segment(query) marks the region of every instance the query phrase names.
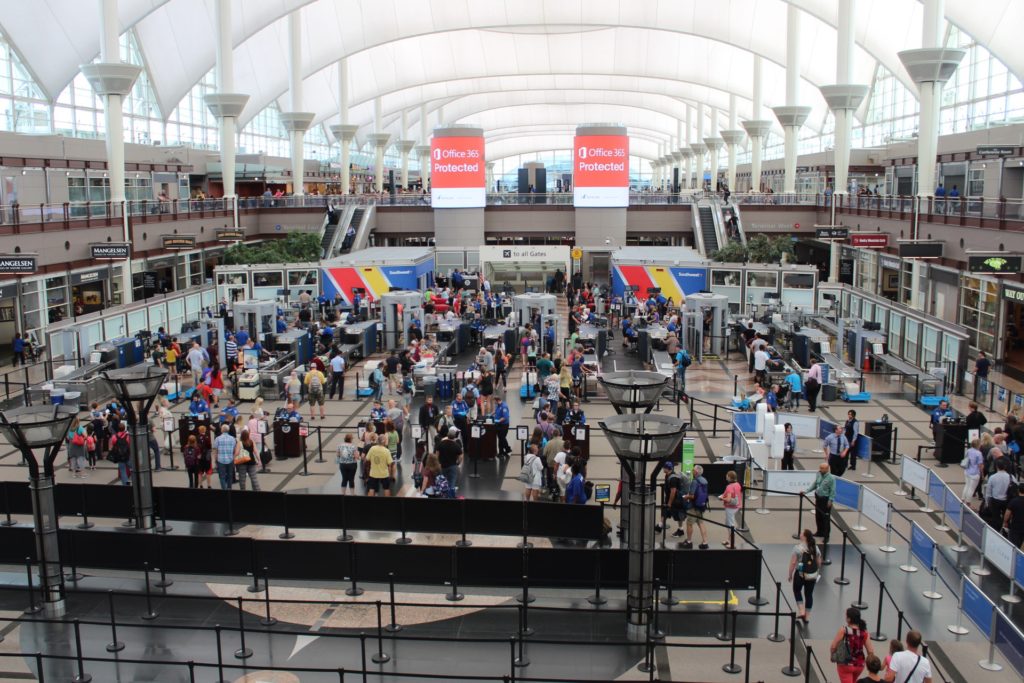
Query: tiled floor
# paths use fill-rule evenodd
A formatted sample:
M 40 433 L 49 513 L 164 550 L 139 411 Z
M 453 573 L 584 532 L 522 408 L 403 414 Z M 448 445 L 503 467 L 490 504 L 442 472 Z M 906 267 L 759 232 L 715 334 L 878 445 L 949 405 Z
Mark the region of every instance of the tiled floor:
M 223 678 L 233 681 L 337 681 L 338 674 L 302 672 L 298 667 L 361 669 L 359 632 L 368 632 L 367 654 L 375 652 L 376 600 L 389 601 L 386 585 L 368 584 L 357 605 L 336 585 L 293 584 L 271 587 L 273 598 L 317 601 L 272 606 L 283 633 L 260 633 L 261 602 L 245 605 L 249 644 L 257 653 L 245 663 L 251 670 L 230 669 Z M 517 614 L 512 591 L 469 591 L 464 603 L 447 603 L 441 591 L 398 585 L 396 600 L 417 605 L 397 608 L 397 621 L 405 626 L 396 641 L 383 641 L 392 661 L 374 666 L 377 680 L 397 680 L 397 670 L 481 676 L 509 674 L 509 635 L 514 631 Z M 839 587 L 841 547 L 829 549 L 833 560 L 816 592 L 817 605 L 805 635 L 831 681 L 836 677 L 827 658 L 827 641 L 838 627 L 842 611 L 857 596 L 860 558 L 852 544 L 863 548 L 868 562 L 899 601 L 907 621 L 924 632 L 949 680 L 988 682 L 1018 680 L 1006 672 L 992 675 L 976 666 L 984 647 L 976 632 L 958 639 L 944 628 L 955 620 L 955 602 L 950 596 L 935 602 L 919 596 L 930 584 L 924 571 L 911 576 L 898 570 L 906 551 L 888 554 L 877 551 L 886 534 L 868 522 L 866 531 L 855 531 L 857 513 L 839 512 L 839 528 L 850 536 L 845 568 L 853 583 Z M 205 602 L 158 597 L 159 628 L 142 630 L 141 604 L 119 605 L 118 616 L 138 625 L 118 632 L 129 645 L 121 660 L 148 660 L 141 664 L 87 663 L 95 681 L 189 681 L 187 667 L 159 664 L 162 660 L 216 662 L 215 644 L 209 633 L 171 628 L 191 624 L 238 625 L 236 596 L 261 598 L 244 590 L 245 580 L 179 578 L 166 592 L 172 596 L 205 596 Z M 525 651 L 531 662 L 523 676 L 636 680 L 647 676 L 635 670 L 644 648 L 599 643 L 623 637 L 623 594 L 611 592 L 609 605 L 596 610 L 584 602 L 585 592 L 536 590 L 538 601 L 528 617 L 537 634 Z M 663 612 L 662 627 L 671 635 L 653 654 L 662 679 L 717 681 L 738 678 L 721 672 L 729 650 L 681 648 L 679 644 L 710 643 L 721 628 L 721 595 L 694 593 L 679 596 L 687 603 Z M 310 435 L 306 477 L 301 457 L 272 463 L 270 472 L 259 476 L 264 490 L 339 492 L 340 479 L 332 457 L 343 436 L 369 415 L 370 402 L 354 398 L 352 370 L 345 399 L 327 402 L 327 419 L 310 423 L 320 431 L 325 462 L 317 462 L 316 438 Z M 720 408 L 716 424 L 712 405 L 726 406 L 735 391 L 753 388 L 744 362 L 726 359 L 689 367 L 686 390 L 702 402 L 677 408 L 697 439 L 697 461 L 705 463 L 729 452 L 729 411 Z M 765 550 L 762 592 L 774 601 L 774 576 L 783 582 L 783 611 L 790 611 L 786 574 L 795 531 L 813 521 L 807 508 L 799 520 L 797 501 L 786 496 L 749 500 L 745 519 L 751 540 Z M 870 385 L 876 399 L 855 407 L 862 422 L 887 415 L 898 428 L 897 451 L 910 455 L 929 442 L 928 415 L 902 395 L 900 386 Z M 897 496 L 898 467 L 876 462 L 869 472 L 864 466 L 847 476 L 880 492 L 895 504 L 895 529 L 906 536 L 909 518 L 927 526 L 941 544 L 952 545 L 953 535 L 932 530 L 939 519 L 921 511 L 921 503 Z M 753 680 L 788 680 L 778 672 L 788 661 L 788 643 L 775 644 L 763 639 L 774 627 L 770 617 L 739 616 L 736 640 L 750 643 Z M 479 480 L 466 477 L 460 493 L 469 497 L 519 497 L 522 486 L 516 479 L 520 459 L 481 464 Z M 31 653 L 44 647 L 72 653 L 70 629 L 22 622 L 6 632 L 0 651 Z M 606 401 L 595 400 L 583 405 L 592 429 L 589 479 L 616 485 L 620 468 L 596 422 L 614 412 Z M 104 620 L 109 616 L 103 595 L 72 593 L 69 613 L 84 620 Z M 78 587 L 99 592 L 109 588 L 139 590 L 139 577 L 105 574 L 87 577 Z M 0 479 L 23 480 L 27 474 L 9 445 L 0 445 Z M 0 680 L 24 680 L 35 667 L 29 659 L 0 658 Z M 89 625 L 82 628 L 85 651 L 106 657 L 107 628 Z M 514 425 L 529 423 L 530 407 L 518 400 L 518 368 L 508 386 Z M 623 354 L 616 336 L 603 370 L 639 367 L 635 357 Z M 801 442 L 796 467 L 810 470 L 821 460 L 819 443 Z M 870 626 L 874 629 L 879 583 L 870 572 L 864 586 Z M 25 602 L 21 594 L 0 591 L 0 617 L 10 618 Z M 451 645 L 417 639 L 438 636 L 497 638 L 503 642 Z M 74 673 L 72 662 L 57 662 L 47 666 L 47 680 L 67 680 Z M 156 485 L 186 486 L 184 470 L 155 472 Z M 225 632 L 222 651 L 229 665 L 236 665 L 237 632 Z M 103 462 L 87 481 L 116 484 L 116 469 Z M 406 495 L 412 439 L 405 436 L 406 458 L 395 495 Z M 837 402 L 820 406 L 822 418 L 843 418 L 849 404 Z M 957 491 L 964 480 L 958 466 L 936 471 Z M 336 532 L 295 530 L 299 539 L 332 541 Z M 443 535 L 418 534 L 415 543 L 449 545 L 456 539 Z M 881 628 L 895 635 L 895 610 L 886 604 Z M 175 533 L 210 533 L 210 525 L 175 524 Z M 281 532 L 278 528 L 243 527 L 240 533 L 260 537 Z M 357 535 L 363 541 L 392 542 L 394 535 L 365 532 Z M 511 545 L 518 539 L 474 537 L 474 544 Z M 2 584 L 23 584 L 25 574 L 14 569 L 2 576 Z M 216 680 L 216 670 L 200 668 L 195 680 Z M 739 595 L 739 609 L 753 612 L 745 593 Z M 576 641 L 576 645 L 536 643 L 545 639 Z M 722 529 L 712 528 L 712 543 L 719 543 Z M 667 402 L 660 409 L 675 415 L 677 406 Z M 736 661 L 746 667 L 745 651 L 739 649 Z M 721 510 L 709 513 L 712 520 L 721 521 Z M 270 400 L 265 407 L 272 412 L 280 403 Z M 272 671 L 273 667 L 293 668 L 291 673 Z M 66 468 L 57 479 L 70 481 Z M 422 398 L 411 403 L 414 416 Z M 780 628 L 788 638 L 788 619 Z M 669 537 L 667 547 L 679 544 Z

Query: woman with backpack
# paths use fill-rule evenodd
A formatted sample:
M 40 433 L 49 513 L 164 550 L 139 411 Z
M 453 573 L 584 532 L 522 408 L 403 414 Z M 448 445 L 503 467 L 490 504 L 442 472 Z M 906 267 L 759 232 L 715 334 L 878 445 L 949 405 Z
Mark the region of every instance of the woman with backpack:
M 188 488 L 192 489 L 199 488 L 199 476 L 202 457 L 202 453 L 195 435 L 189 435 L 187 442 L 183 450 L 183 456 L 188 478 Z
M 131 471 L 130 466 L 130 438 L 126 430 L 126 426 L 123 422 L 119 422 L 117 430 L 111 438 L 110 443 L 110 459 L 117 464 L 119 477 L 121 484 L 126 486 L 130 484 Z
M 813 592 L 818 579 L 821 562 L 821 555 L 812 532 L 808 529 L 804 529 L 799 543 L 794 547 L 787 576 L 792 583 L 793 592 L 798 612 L 797 616 L 805 625 L 809 623 L 810 612 L 813 606 Z
M 73 421 L 67 436 L 68 448 L 68 457 L 69 467 L 72 473 L 73 478 L 79 478 L 87 476 L 85 473 L 85 465 L 87 456 L 86 443 L 87 438 L 85 427 L 81 425 L 79 420 L 76 416 Z
M 258 454 L 256 446 L 247 429 L 242 428 L 236 444 L 234 456 L 234 463 L 240 490 L 246 490 L 246 477 L 248 477 L 252 491 L 260 491 L 260 486 L 257 477 L 257 462 Z
M 831 660 L 836 664 L 840 683 L 855 683 L 864 669 L 866 656 L 874 656 L 874 652 L 866 625 L 858 609 L 851 607 L 846 610 L 844 626 L 839 629 L 830 646 L 831 654 Z
M 199 448 L 199 454 L 198 477 L 197 488 L 202 488 L 202 484 L 205 482 L 206 488 L 211 489 L 211 476 L 213 467 L 211 454 L 212 446 L 212 440 L 205 425 L 200 425 L 196 437 L 197 444 Z
M 523 499 L 526 501 L 533 501 L 538 500 L 542 486 L 544 466 L 543 461 L 535 446 L 530 446 L 530 452 L 524 457 L 524 463 L 518 476 L 518 480 L 524 484 Z

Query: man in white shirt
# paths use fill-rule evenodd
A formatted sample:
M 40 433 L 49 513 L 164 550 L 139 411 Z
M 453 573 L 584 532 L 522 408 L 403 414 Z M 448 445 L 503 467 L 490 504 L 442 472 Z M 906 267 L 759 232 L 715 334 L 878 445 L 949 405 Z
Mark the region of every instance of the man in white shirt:
M 759 383 L 764 384 L 767 378 L 766 376 L 767 364 L 770 356 L 764 347 L 757 349 L 754 353 L 754 366 L 755 380 Z
M 187 354 L 186 359 L 189 365 L 193 381 L 193 387 L 198 387 L 201 382 L 204 362 L 206 357 L 198 342 L 194 342 L 192 347 Z
M 906 636 L 906 650 L 894 654 L 891 658 L 884 679 L 889 683 L 932 683 L 932 674 L 929 660 L 919 653 L 922 640 L 920 632 L 911 629 Z
M 329 397 L 333 400 L 335 391 L 337 388 L 339 400 L 343 399 L 344 395 L 344 381 L 345 361 L 340 353 L 330 359 L 331 375 L 331 379 L 329 393 Z

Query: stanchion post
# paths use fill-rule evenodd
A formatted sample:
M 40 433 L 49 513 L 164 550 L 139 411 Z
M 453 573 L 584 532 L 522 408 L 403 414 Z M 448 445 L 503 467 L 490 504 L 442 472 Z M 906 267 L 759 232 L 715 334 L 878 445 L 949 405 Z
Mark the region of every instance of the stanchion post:
M 886 641 L 887 637 L 881 630 L 882 615 L 884 606 L 885 585 L 885 581 L 879 581 L 879 594 L 877 608 L 876 628 L 870 639 L 878 642 Z
M 466 512 L 467 500 L 463 498 L 460 502 L 461 534 L 461 538 L 455 542 L 455 547 L 468 547 L 472 546 L 472 541 L 467 540 L 466 535 L 467 524 L 466 521 Z
M 71 679 L 75 683 L 91 683 L 93 677 L 84 671 L 84 661 L 82 651 L 80 627 L 80 621 L 76 618 L 73 623 L 75 642 L 77 674 Z
M 390 633 L 394 633 L 400 631 L 403 627 L 397 623 L 396 615 L 395 594 L 395 589 L 394 572 L 388 572 L 389 588 L 389 597 L 390 623 L 385 626 L 385 629 Z
M 602 567 L 602 548 L 599 546 L 593 556 L 595 559 L 594 578 L 595 593 L 587 598 L 588 603 L 595 606 L 599 606 L 607 603 L 607 599 L 601 595 Z
M 842 530 L 842 536 L 841 557 L 840 561 L 841 565 L 841 571 L 840 576 L 834 579 L 834 583 L 838 585 L 850 585 L 850 580 L 845 577 L 846 565 L 846 554 L 848 538 L 848 533 L 846 530 Z
M 37 652 L 35 655 L 36 666 L 37 670 L 37 675 L 39 683 L 45 683 L 45 676 L 43 662 L 43 656 L 41 652 Z
M 224 672 L 222 646 L 222 627 L 217 623 L 214 628 L 217 652 L 218 683 L 228 683 L 224 677 Z
M 737 613 L 733 611 L 732 618 L 732 628 L 730 646 L 730 662 L 722 666 L 722 670 L 726 673 L 733 674 L 738 674 L 744 669 L 735 662 L 736 636 L 736 627 Z
M 239 659 L 246 659 L 252 656 L 253 652 L 250 648 L 246 647 L 245 636 L 245 631 L 243 602 L 243 598 L 239 596 L 237 599 L 237 606 L 239 626 L 240 647 L 235 651 L 234 656 Z
M 30 557 L 26 557 L 25 561 L 27 580 L 27 589 L 29 600 L 29 606 L 23 612 L 27 614 L 35 614 L 42 611 L 43 607 L 35 602 L 35 593 L 32 575 L 32 562 Z
M 363 589 L 357 586 L 357 569 L 355 549 L 355 544 L 350 544 L 349 549 L 350 581 L 350 585 L 345 592 L 347 596 L 352 597 L 360 596 L 364 593 Z
M 110 619 L 111 633 L 112 638 L 110 643 L 106 645 L 106 651 L 111 653 L 123 651 L 126 645 L 118 640 L 117 636 L 115 607 L 114 602 L 114 594 L 113 590 L 108 590 L 108 603 Z
M 730 636 L 728 626 L 730 582 L 725 579 L 724 584 L 723 609 L 722 614 L 722 631 L 714 636 L 720 641 L 726 641 L 730 640 Z
M 261 625 L 269 627 L 275 625 L 278 620 L 271 615 L 271 602 L 269 592 L 269 567 L 263 567 L 264 579 L 264 584 L 265 588 L 264 592 L 265 616 L 261 621 Z
M 382 664 L 390 661 L 391 657 L 383 651 L 383 636 L 382 613 L 382 602 L 378 599 L 375 603 L 377 619 L 377 638 L 378 650 L 375 654 L 371 656 L 371 661 L 377 664 Z
M 154 620 L 160 615 L 152 609 L 151 589 L 150 576 L 149 577 L 150 570 L 148 561 L 143 563 L 144 573 L 145 589 L 146 613 L 140 617 L 144 620 Z
M 863 596 L 866 561 L 866 554 L 858 549 L 860 553 L 860 560 L 858 584 L 858 593 L 857 600 L 850 605 L 852 607 L 862 611 L 868 609 L 868 604 L 863 600 Z
M 957 596 L 956 623 L 952 625 L 947 626 L 948 631 L 955 635 L 960 636 L 968 634 L 968 629 L 962 626 L 961 620 L 962 618 L 962 597 L 965 578 L 962 574 L 960 577 L 960 589 Z
M 789 642 L 789 652 L 788 665 L 782 668 L 781 673 L 790 677 L 798 677 L 801 673 L 800 668 L 796 666 L 796 656 L 795 652 L 796 634 L 796 613 L 791 611 L 790 616 L 791 622 Z
M 517 613 L 518 627 L 517 632 L 520 637 L 530 636 L 534 634 L 535 630 L 529 626 L 528 617 L 528 609 L 527 605 L 521 604 L 517 606 Z
M 325 461 L 323 456 L 322 433 L 322 427 L 317 425 L 316 429 L 317 433 L 318 447 L 318 454 L 316 462 L 319 463 L 324 463 Z
M 451 591 L 445 596 L 448 601 L 454 602 L 464 600 L 464 595 L 458 591 L 458 564 L 457 549 L 454 547 L 451 551 Z
M 779 626 L 780 617 L 781 595 L 782 586 L 781 582 L 776 581 L 776 594 L 774 620 L 774 628 L 772 633 L 768 634 L 767 639 L 772 642 L 781 642 L 785 640 L 785 636 L 780 633 Z
M 795 539 L 800 539 L 803 527 L 802 521 L 804 500 L 805 496 L 801 493 L 798 497 L 799 498 L 798 517 L 797 530 L 791 537 Z
M 679 604 L 679 600 L 673 596 L 674 572 L 674 567 L 675 563 L 670 554 L 668 565 L 668 580 L 666 586 L 666 594 L 661 603 L 666 606 L 674 606 Z

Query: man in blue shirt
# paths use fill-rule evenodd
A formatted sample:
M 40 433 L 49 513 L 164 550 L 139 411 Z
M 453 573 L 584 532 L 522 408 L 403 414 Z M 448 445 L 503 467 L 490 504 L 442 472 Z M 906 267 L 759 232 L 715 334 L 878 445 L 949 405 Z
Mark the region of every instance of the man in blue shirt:
M 370 413 L 370 419 L 374 422 L 383 422 L 387 419 L 387 414 L 380 400 L 375 400 Z
M 941 445 L 938 430 L 941 424 L 944 419 L 954 417 L 953 413 L 950 409 L 947 400 L 942 400 L 939 404 L 930 414 L 930 426 L 932 430 L 935 448 L 934 455 L 938 460 L 941 454 Z
M 501 396 L 495 396 L 496 403 L 492 417 L 497 429 L 497 435 L 499 451 L 499 455 L 504 456 L 510 455 L 512 451 L 507 438 L 509 427 L 510 416 L 508 407 Z
M 692 362 L 692 359 L 688 351 L 684 348 L 680 348 L 674 359 L 679 377 L 679 391 L 685 391 L 686 381 L 686 370 Z
M 828 435 L 824 440 L 823 448 L 830 472 L 835 476 L 842 476 L 846 468 L 846 461 L 849 450 L 849 443 L 844 433 L 844 425 L 836 423 L 834 433 Z
M 236 332 L 235 337 L 236 342 L 239 347 L 244 347 L 249 339 L 249 335 L 244 326 L 243 326 Z
M 545 352 L 552 354 L 554 353 L 555 343 L 555 330 L 550 320 L 545 323 Z
M 289 401 L 284 409 L 283 418 L 286 420 L 294 422 L 302 422 L 302 415 L 298 412 L 294 403 Z
M 287 329 L 287 324 L 284 319 L 283 316 L 279 315 L 276 322 L 276 332 L 279 334 L 284 333 Z
M 12 348 L 14 356 L 13 366 L 17 366 L 20 360 L 22 365 L 25 365 L 25 341 L 20 333 L 16 332 L 12 342 Z
M 460 394 L 456 397 L 451 406 L 455 425 L 461 433 L 463 443 L 466 443 L 469 435 L 468 422 L 468 417 L 470 410 L 469 405 Z
M 794 369 L 785 377 L 785 382 L 789 384 L 790 390 L 789 396 L 792 403 L 796 408 L 799 408 L 799 400 L 802 393 L 802 381 L 800 375 Z
M 206 401 L 202 399 L 201 395 L 197 392 L 194 392 L 189 405 L 189 414 L 196 416 L 210 413 L 209 407 Z
M 227 405 L 222 409 L 220 418 L 221 422 L 226 422 L 233 423 L 235 419 L 239 416 L 239 412 L 235 404 L 233 399 L 229 399 Z
M 220 483 L 221 489 L 230 489 L 232 485 L 236 439 L 228 433 L 229 426 L 225 424 L 221 426 L 221 434 L 214 440 L 213 446 L 216 452 L 216 467 Z

